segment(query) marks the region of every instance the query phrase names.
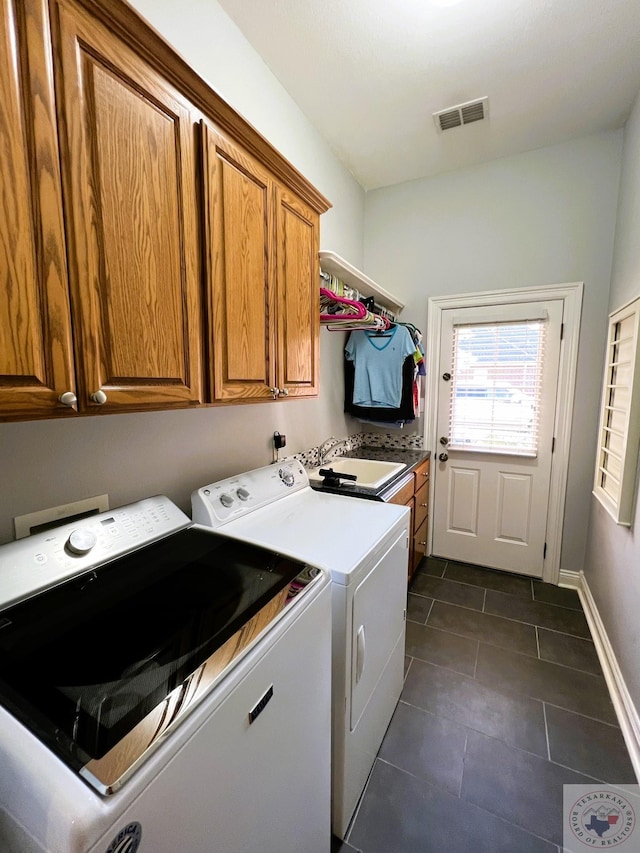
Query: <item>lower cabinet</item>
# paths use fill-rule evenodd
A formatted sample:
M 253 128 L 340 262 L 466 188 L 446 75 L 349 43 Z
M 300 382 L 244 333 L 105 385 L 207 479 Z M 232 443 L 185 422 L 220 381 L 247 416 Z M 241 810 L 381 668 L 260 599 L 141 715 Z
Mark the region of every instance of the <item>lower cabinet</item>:
M 413 545 L 411 550 L 410 577 L 426 554 L 427 548 L 427 534 L 429 510 L 429 478 L 430 460 L 426 459 L 415 471 L 415 485 L 413 527 Z
M 410 525 L 411 539 L 409 551 L 408 579 L 411 580 L 415 570 L 426 553 L 429 506 L 429 480 L 430 460 L 428 459 L 423 462 L 405 479 L 400 482 L 395 492 L 387 499 L 389 503 L 407 506 L 411 508 L 411 518 Z

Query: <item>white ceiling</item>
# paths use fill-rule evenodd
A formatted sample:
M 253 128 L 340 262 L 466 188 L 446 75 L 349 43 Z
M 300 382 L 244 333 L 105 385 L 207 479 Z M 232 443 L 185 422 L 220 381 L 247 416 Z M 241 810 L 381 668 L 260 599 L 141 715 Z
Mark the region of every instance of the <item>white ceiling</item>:
M 222 6 L 338 156 L 366 190 L 448 171 L 623 125 L 640 85 L 640 0 L 265 0 L 218 0 Z M 489 99 L 489 120 L 438 133 L 431 113 L 487 95 Z

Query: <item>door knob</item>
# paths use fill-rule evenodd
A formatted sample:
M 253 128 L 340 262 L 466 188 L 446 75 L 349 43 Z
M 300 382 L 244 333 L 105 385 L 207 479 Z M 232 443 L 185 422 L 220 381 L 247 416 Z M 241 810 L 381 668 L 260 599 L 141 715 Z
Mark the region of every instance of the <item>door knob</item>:
M 283 389 L 279 389 L 278 394 L 278 396 L 288 396 L 289 392 L 288 389 L 284 388 Z
M 446 462 L 448 459 L 449 458 L 447 453 L 445 452 L 443 452 L 439 454 L 438 459 L 442 462 Z
M 103 405 L 107 400 L 107 396 L 105 392 L 100 389 L 90 394 L 90 399 L 95 403 L 99 405 Z

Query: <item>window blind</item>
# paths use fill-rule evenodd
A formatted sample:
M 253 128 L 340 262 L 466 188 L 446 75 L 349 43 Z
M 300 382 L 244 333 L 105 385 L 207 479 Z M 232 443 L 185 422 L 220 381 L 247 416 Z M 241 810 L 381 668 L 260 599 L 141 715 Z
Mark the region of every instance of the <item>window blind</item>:
M 640 371 L 638 367 L 638 329 L 640 322 L 640 299 L 611 315 L 610 319 L 600 423 L 598 455 L 596 466 L 594 493 L 618 524 L 630 524 L 632 516 L 633 496 L 640 429 L 637 422 L 640 412 Z
M 453 325 L 452 376 L 449 413 L 449 445 L 451 449 L 535 456 L 538 450 L 543 371 L 547 323 L 543 320 Z

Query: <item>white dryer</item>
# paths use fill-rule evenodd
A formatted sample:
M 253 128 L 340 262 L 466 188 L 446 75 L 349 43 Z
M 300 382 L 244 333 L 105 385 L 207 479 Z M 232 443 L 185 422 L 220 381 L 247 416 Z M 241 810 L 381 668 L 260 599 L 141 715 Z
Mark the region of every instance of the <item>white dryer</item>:
M 343 839 L 399 698 L 403 685 L 409 528 L 409 508 L 325 493 L 311 489 L 306 471 L 298 461 L 291 461 L 261 468 L 202 487 L 192 494 L 193 521 L 214 527 L 219 534 L 267 547 L 282 554 L 328 570 L 332 581 L 332 824 L 334 834 Z

